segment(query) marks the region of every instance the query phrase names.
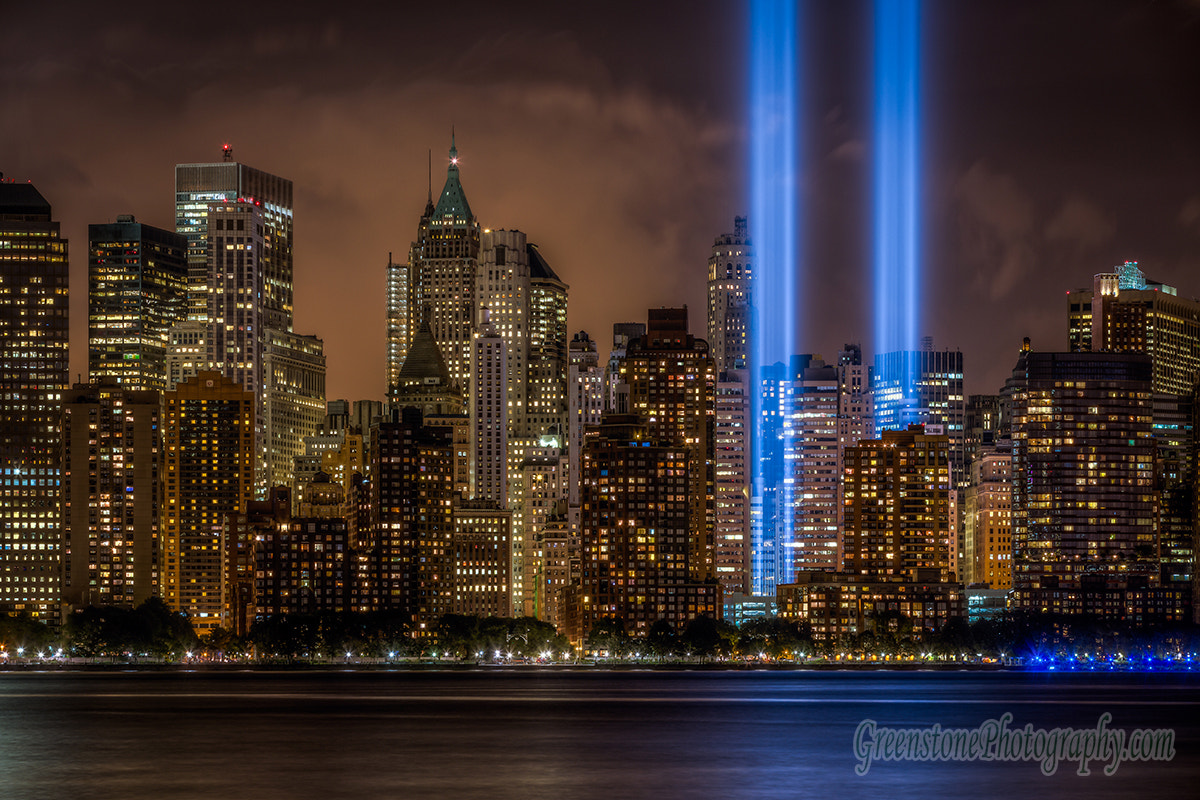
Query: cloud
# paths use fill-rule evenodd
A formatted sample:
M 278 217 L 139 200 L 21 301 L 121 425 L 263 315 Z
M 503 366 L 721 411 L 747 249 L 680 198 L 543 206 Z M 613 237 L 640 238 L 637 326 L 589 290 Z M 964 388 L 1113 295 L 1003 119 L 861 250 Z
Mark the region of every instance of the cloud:
M 1082 195 L 1073 195 L 1067 199 L 1056 215 L 1046 224 L 1044 232 L 1045 238 L 1051 242 L 1075 245 L 1080 250 L 1093 249 L 1112 239 L 1116 229 L 1114 221 L 1096 204 Z
M 1180 210 L 1178 219 L 1182 225 L 1200 234 L 1200 195 L 1196 195 L 1188 199 Z
M 1034 203 L 1012 176 L 994 171 L 985 162 L 976 162 L 957 181 L 953 194 L 959 209 L 957 219 L 961 253 L 964 260 L 976 270 L 975 283 L 983 288 L 990 299 L 1002 298 L 1011 293 L 1032 269 L 1035 260 L 1034 243 Z

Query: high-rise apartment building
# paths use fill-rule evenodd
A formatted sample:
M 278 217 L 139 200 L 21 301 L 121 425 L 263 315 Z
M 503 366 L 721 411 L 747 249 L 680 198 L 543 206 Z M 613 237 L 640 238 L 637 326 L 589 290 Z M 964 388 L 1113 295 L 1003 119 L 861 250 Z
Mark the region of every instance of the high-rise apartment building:
M 707 335 L 717 373 L 745 368 L 750 362 L 750 311 L 752 296 L 753 251 L 748 235 L 747 218 L 737 216 L 734 221 L 734 233 L 716 237 L 708 262 L 708 316 Z
M 837 570 L 839 563 L 838 525 L 841 511 L 839 506 L 842 466 L 838 414 L 841 383 L 838 369 L 817 357 L 803 357 L 808 362 L 788 389 L 787 414 L 784 420 L 784 483 L 791 500 L 793 530 L 780 574 L 780 581 L 790 582 L 795 571 Z
M 160 396 L 157 391 L 129 389 L 114 383 L 95 383 L 76 386 L 64 394 L 62 410 L 62 490 L 63 602 L 74 609 L 97 604 L 133 607 L 159 594 L 160 505 L 162 498 L 163 461 Z
M 410 620 L 414 637 L 432 637 L 439 619 L 454 609 L 454 447 L 450 429 L 424 425 L 419 408 L 396 409 L 371 432 L 371 501 L 374 523 L 367 532 L 359 531 L 359 546 L 368 565 L 367 595 L 356 604 L 362 610 L 385 610 L 402 612 Z
M 511 590 L 511 554 L 510 537 L 512 529 L 511 512 L 490 502 L 462 501 L 454 508 L 453 553 L 453 575 L 447 577 L 452 583 L 451 613 L 484 617 L 508 617 L 512 615 Z
M 255 446 L 255 398 L 238 384 L 216 372 L 203 371 L 166 393 L 164 405 L 164 499 L 161 522 L 162 530 L 160 578 L 163 598 L 171 609 L 188 614 L 197 631 L 207 631 L 224 624 L 227 570 L 226 518 L 239 513 L 253 497 Z
M 60 236 L 60 224 L 52 218 L 51 206 L 32 184 L 5 181 L 0 174 L 0 364 L 0 514 L 4 526 L 0 534 L 0 612 L 27 612 L 39 618 L 56 618 L 61 595 L 60 474 L 60 439 L 59 408 L 68 377 L 68 242 Z
M 567 432 L 567 361 L 566 316 L 567 289 L 525 234 L 516 230 L 485 230 L 483 234 L 478 266 L 476 318 L 488 317 L 495 340 L 507 353 L 506 373 L 507 465 L 511 490 L 517 493 L 524 450 L 539 446 L 542 437 L 553 436 L 561 440 Z M 520 551 L 523 533 L 513 530 L 514 547 Z M 514 587 L 521 587 L 521 574 L 513 572 Z M 520 522 L 520 509 L 514 508 L 514 520 Z
M 209 233 L 209 215 L 211 206 L 228 207 L 244 201 L 258 208 L 261 213 L 261 235 L 266 246 L 262 254 L 260 295 L 257 303 L 266 327 L 291 332 L 293 325 L 293 186 L 291 181 L 232 161 L 230 147 L 224 149 L 225 162 L 180 164 L 175 168 L 175 195 L 176 231 L 187 238 L 187 255 L 189 274 L 189 298 L 188 319 L 204 321 L 209 313 L 211 239 Z M 243 229 L 243 235 L 248 236 L 251 232 Z
M 966 584 L 987 584 L 990 589 L 1007 590 L 1012 589 L 1012 450 L 1010 442 L 1004 441 L 1000 443 L 981 445 L 970 467 L 971 479 L 964 498 L 964 556 L 960 578 Z
M 844 471 L 845 489 L 843 560 L 845 573 L 876 577 L 898 577 L 911 581 L 952 581 L 951 548 L 956 533 L 950 509 L 951 477 L 948 436 L 927 434 L 920 426 L 911 426 L 906 431 L 884 431 L 879 439 L 865 440 L 846 450 Z
M 445 184 L 435 206 L 431 195 L 418 226 L 417 239 L 411 245 L 407 272 L 409 316 L 429 306 L 431 313 L 429 322 L 435 340 L 448 368 L 451 379 L 468 393 L 471 344 L 476 329 L 477 313 L 476 297 L 481 235 L 480 227 L 467 201 L 460 179 L 458 152 L 452 140 Z M 410 325 L 411 336 L 416 336 Z
M 693 509 L 689 494 L 694 484 L 688 472 L 696 461 L 691 447 L 655 439 L 646 418 L 632 415 L 608 415 L 601 426 L 589 430 L 583 454 L 583 494 L 581 536 L 581 583 L 574 589 L 572 602 L 576 604 L 569 635 L 573 642 L 581 642 L 597 621 L 608 618 L 622 619 L 629 633 L 644 636 L 656 621 L 665 620 L 680 632 L 695 616 L 719 616 L 720 584 L 694 582 L 691 577 L 706 570 L 693 568 L 690 560 L 697 555 L 691 525 Z
M 714 393 L 714 474 L 713 497 L 714 533 L 714 569 L 726 597 L 732 594 L 748 594 L 750 569 L 750 432 L 751 410 L 748 373 L 744 370 L 731 370 L 719 374 Z
M 1014 600 L 1019 608 L 1067 613 L 1082 611 L 1081 589 L 1103 591 L 1157 587 L 1160 577 L 1160 545 L 1155 526 L 1157 511 L 1154 481 L 1155 446 L 1152 415 L 1152 359 L 1145 354 L 1091 353 L 1038 353 L 1026 348 L 1022 350 L 1007 389 L 1012 399 L 1012 419 L 1014 492 L 1012 504 Z
M 188 267 L 186 257 L 187 242 L 185 236 L 138 222 L 131 215 L 122 215 L 113 223 L 89 225 L 88 286 L 88 372 L 90 382 L 109 381 L 131 389 L 152 389 L 161 392 L 167 388 L 167 354 L 170 328 L 186 319 L 187 309 Z
M 644 417 L 650 440 L 686 448 L 690 455 L 688 499 L 691 505 L 690 529 L 692 553 L 690 563 L 696 579 L 701 580 L 714 575 L 712 510 L 713 464 L 713 412 L 716 375 L 706 342 L 688 333 L 687 309 L 664 309 L 650 309 L 645 334 L 630 343 L 619 369 L 621 382 L 628 386 L 630 412 Z

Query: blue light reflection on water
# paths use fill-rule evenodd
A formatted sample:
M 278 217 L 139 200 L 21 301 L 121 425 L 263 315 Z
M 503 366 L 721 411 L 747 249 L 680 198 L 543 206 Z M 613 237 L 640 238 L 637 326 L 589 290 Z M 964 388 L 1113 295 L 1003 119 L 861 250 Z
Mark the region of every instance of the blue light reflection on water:
M 0 674 L 0 789 L 5 798 L 355 798 L 396 797 L 765 798 L 810 796 L 821 787 L 837 787 L 836 797 L 991 798 L 1023 792 L 1033 796 L 1105 798 L 1127 796 L 1188 796 L 1200 774 L 1200 682 L 1194 674 L 897 672 L 565 672 L 530 669 L 407 673 L 401 672 Z M 1114 777 L 1075 775 L 1072 768 L 1044 778 L 1033 763 L 881 763 L 863 778 L 853 775 L 852 733 L 863 718 L 884 726 L 974 727 L 1007 711 L 1014 714 L 1014 725 L 1089 727 L 1107 710 L 1115 728 L 1175 727 L 1178 756 L 1172 763 L 1125 764 Z

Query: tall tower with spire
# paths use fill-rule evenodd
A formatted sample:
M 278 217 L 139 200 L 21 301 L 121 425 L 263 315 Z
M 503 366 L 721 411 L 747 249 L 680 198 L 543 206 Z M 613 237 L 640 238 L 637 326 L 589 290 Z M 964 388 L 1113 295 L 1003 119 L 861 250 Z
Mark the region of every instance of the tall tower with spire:
M 470 383 L 471 343 L 476 323 L 476 287 L 480 246 L 480 227 L 467 202 L 460 179 L 458 151 L 452 134 L 447 175 L 443 189 L 435 205 L 431 191 L 425 211 L 419 222 L 417 238 L 411 245 L 407 267 L 408 309 L 430 309 L 430 328 L 444 358 L 452 380 L 469 391 Z M 410 342 L 414 332 L 410 326 Z

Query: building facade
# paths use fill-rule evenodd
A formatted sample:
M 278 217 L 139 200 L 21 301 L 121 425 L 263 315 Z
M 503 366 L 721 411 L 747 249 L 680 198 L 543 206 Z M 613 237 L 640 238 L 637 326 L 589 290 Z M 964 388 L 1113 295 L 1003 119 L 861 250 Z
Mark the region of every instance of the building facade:
M 160 578 L 163 599 L 172 610 L 188 614 L 197 632 L 206 632 L 226 623 L 227 563 L 226 518 L 237 515 L 253 499 L 255 448 L 255 398 L 238 384 L 216 372 L 203 371 L 164 395 L 164 499 L 161 524 L 163 533 L 160 548 Z
M 0 362 L 4 363 L 0 376 L 0 519 L 4 520 L 0 556 L 0 612 L 25 612 L 42 619 L 57 619 L 61 594 L 60 488 L 61 484 L 59 409 L 68 380 L 68 242 L 61 237 L 59 223 L 53 219 L 51 206 L 32 184 L 6 181 L 0 175 Z
M 88 286 L 88 373 L 90 381 L 110 381 L 131 389 L 150 389 L 162 392 L 167 388 L 167 354 L 171 327 L 185 320 L 187 312 L 188 267 L 186 257 L 187 240 L 182 235 L 137 222 L 132 215 L 122 215 L 113 223 L 89 225 Z
M 62 533 L 63 603 L 71 608 L 114 605 L 134 607 L 159 593 L 160 506 L 162 495 L 163 462 L 160 395 L 157 391 L 128 389 L 113 383 L 80 384 L 64 394 L 62 410 L 63 472 Z
M 266 327 L 290 331 L 293 324 L 293 270 L 292 247 L 293 213 L 293 186 L 291 181 L 233 161 L 230 148 L 226 145 L 224 162 L 180 164 L 175 168 L 175 200 L 176 232 L 186 237 L 189 275 L 189 300 L 188 319 L 202 321 L 209 319 L 209 260 L 213 253 L 209 232 L 209 215 L 212 206 L 226 207 L 243 200 L 261 211 L 262 236 L 267 246 L 263 254 L 261 298 L 259 304 Z

